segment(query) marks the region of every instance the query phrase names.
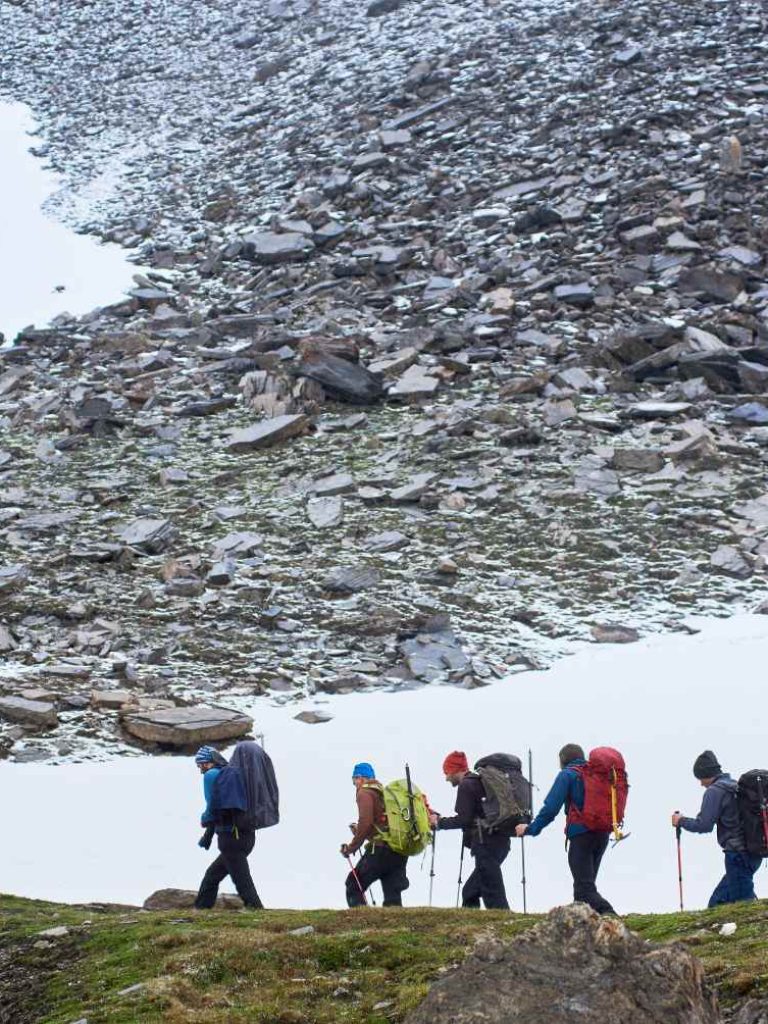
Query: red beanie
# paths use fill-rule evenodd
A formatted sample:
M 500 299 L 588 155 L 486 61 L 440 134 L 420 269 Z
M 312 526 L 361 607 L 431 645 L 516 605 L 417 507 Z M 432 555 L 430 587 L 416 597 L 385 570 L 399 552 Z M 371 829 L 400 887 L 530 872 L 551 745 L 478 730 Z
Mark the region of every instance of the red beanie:
M 465 752 L 459 751 L 454 751 L 445 757 L 443 764 L 443 773 L 447 775 L 462 772 L 469 772 L 469 766 Z

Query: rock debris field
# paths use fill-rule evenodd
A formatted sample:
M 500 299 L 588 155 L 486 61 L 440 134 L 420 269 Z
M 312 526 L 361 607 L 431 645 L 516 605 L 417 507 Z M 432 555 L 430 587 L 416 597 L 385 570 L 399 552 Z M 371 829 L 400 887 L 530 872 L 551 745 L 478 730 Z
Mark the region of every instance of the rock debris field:
M 686 616 L 762 607 L 768 558 L 768 133 L 768 25 L 761 6 L 745 2 L 477 3 L 343 3 L 101 0 L 44 4 L 3 4 L 4 48 L 0 95 L 30 104 L 41 125 L 34 149 L 66 178 L 55 205 L 69 223 L 130 248 L 143 268 L 130 295 L 89 315 L 26 328 L 0 355 L 0 742 L 3 754 L 18 760 L 70 759 L 132 749 L 176 749 L 249 731 L 256 694 L 288 703 L 307 694 L 446 684 L 472 687 L 548 664 L 577 640 L 626 643 L 649 631 L 683 628 Z

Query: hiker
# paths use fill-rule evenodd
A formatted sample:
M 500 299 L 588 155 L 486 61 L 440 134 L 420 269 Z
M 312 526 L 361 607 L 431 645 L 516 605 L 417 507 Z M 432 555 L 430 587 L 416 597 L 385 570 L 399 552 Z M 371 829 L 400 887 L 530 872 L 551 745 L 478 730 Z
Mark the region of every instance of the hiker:
M 705 790 L 699 813 L 695 818 L 686 817 L 678 812 L 672 813 L 671 820 L 673 827 L 694 833 L 710 833 L 716 825 L 717 840 L 724 853 L 725 874 L 713 891 L 708 904 L 709 908 L 733 902 L 755 900 L 754 875 L 762 862 L 762 858 L 747 851 L 744 833 L 737 800 L 739 784 L 723 771 L 715 754 L 710 750 L 706 750 L 695 759 L 692 772 Z
M 479 775 L 470 771 L 466 754 L 461 751 L 453 751 L 444 758 L 442 769 L 447 782 L 457 790 L 454 816 L 444 817 L 432 811 L 429 821 L 436 830 L 462 829 L 462 848 L 468 849 L 475 862 L 475 867 L 462 888 L 462 906 L 468 908 L 479 908 L 482 902 L 486 909 L 509 909 L 501 867 L 509 852 L 511 843 L 509 836 L 490 833 L 484 834 L 477 822 L 485 817 L 483 802 L 485 791 Z
M 215 906 L 220 884 L 228 874 L 245 906 L 254 909 L 264 909 L 254 884 L 247 859 L 255 844 L 255 825 L 247 816 L 248 803 L 244 780 L 234 758 L 230 765 L 212 746 L 202 746 L 194 757 L 203 778 L 205 806 L 200 822 L 206 830 L 198 845 L 207 850 L 215 833 L 220 854 L 209 866 L 202 880 L 195 902 L 196 909 L 209 909 Z
M 364 894 L 373 882 L 380 881 L 382 885 L 384 906 L 402 906 L 402 894 L 410 885 L 406 874 L 407 856 L 393 851 L 386 841 L 387 822 L 382 785 L 376 778 L 375 771 L 370 763 L 362 762 L 355 765 L 352 772 L 352 781 L 355 787 L 358 812 L 358 823 L 349 825 L 353 835 L 351 842 L 341 844 L 340 851 L 343 857 L 349 859 L 367 842 L 367 849 L 359 861 L 346 878 L 346 899 L 349 907 L 365 905 L 367 901 Z
M 613 907 L 597 890 L 596 881 L 602 859 L 609 843 L 610 827 L 604 830 L 591 830 L 578 819 L 585 806 L 585 789 L 583 777 L 579 769 L 587 765 L 583 747 L 569 742 L 559 752 L 560 770 L 541 808 L 530 825 L 520 824 L 515 830 L 518 837 L 535 837 L 553 821 L 564 806 L 566 814 L 566 833 L 568 848 L 568 863 L 573 879 L 574 902 L 584 902 L 600 914 L 615 914 Z

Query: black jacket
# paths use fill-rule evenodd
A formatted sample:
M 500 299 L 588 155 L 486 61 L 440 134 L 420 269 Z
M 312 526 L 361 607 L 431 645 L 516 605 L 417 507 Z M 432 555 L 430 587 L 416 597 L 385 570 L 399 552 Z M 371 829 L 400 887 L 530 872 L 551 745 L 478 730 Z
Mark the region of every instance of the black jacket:
M 462 780 L 458 787 L 455 805 L 455 815 L 451 817 L 440 817 L 437 824 L 437 830 L 462 829 L 463 833 L 463 845 L 470 848 L 479 838 L 478 830 L 475 824 L 478 818 L 484 817 L 483 805 L 484 789 L 482 782 L 478 775 L 470 772 Z

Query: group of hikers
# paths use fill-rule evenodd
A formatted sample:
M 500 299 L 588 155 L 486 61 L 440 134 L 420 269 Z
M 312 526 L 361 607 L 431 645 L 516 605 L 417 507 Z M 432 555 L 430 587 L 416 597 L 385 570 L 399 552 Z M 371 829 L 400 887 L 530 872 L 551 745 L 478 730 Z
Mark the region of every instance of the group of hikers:
M 350 825 L 351 839 L 339 847 L 350 868 L 344 885 L 348 907 L 367 905 L 373 882 L 381 883 L 384 907 L 402 906 L 402 894 L 408 889 L 407 860 L 431 847 L 430 906 L 437 832 L 460 829 L 462 836 L 457 901 L 465 908 L 509 909 L 502 869 L 514 837 L 521 840 L 525 902 L 525 840 L 537 837 L 564 809 L 566 842 L 575 902 L 586 903 L 599 914 L 616 914 L 612 905 L 597 889 L 597 876 L 609 842 L 619 843 L 629 834 L 622 831 L 629 788 L 624 758 L 610 746 L 592 749 L 587 757 L 579 744 L 567 743 L 559 752 L 559 770 L 539 811 L 534 815 L 530 759 L 527 779 L 516 755 L 497 753 L 478 759 L 471 770 L 465 752 L 455 750 L 446 756 L 441 767 L 447 783 L 457 790 L 453 815 L 436 813 L 405 767 L 405 778 L 383 785 L 369 762 L 358 762 L 351 771 L 356 794 L 357 820 Z M 201 746 L 194 759 L 203 777 L 205 807 L 200 821 L 205 830 L 199 844 L 208 850 L 215 835 L 219 852 L 202 879 L 195 905 L 199 910 L 214 907 L 220 882 L 229 875 L 246 908 L 263 909 L 247 863 L 258 831 L 279 822 L 279 794 L 273 763 L 261 745 L 245 740 L 237 744 L 229 762 L 212 746 Z M 725 859 L 725 872 L 712 894 L 708 907 L 756 898 L 753 876 L 768 853 L 768 770 L 752 769 L 736 780 L 723 771 L 714 752 L 706 750 L 695 759 L 692 772 L 706 790 L 697 817 L 686 817 L 676 810 L 671 819 L 677 838 L 681 910 L 683 903 L 680 839 L 682 831 L 701 834 L 715 831 Z M 465 851 L 469 851 L 475 867 L 461 885 Z

